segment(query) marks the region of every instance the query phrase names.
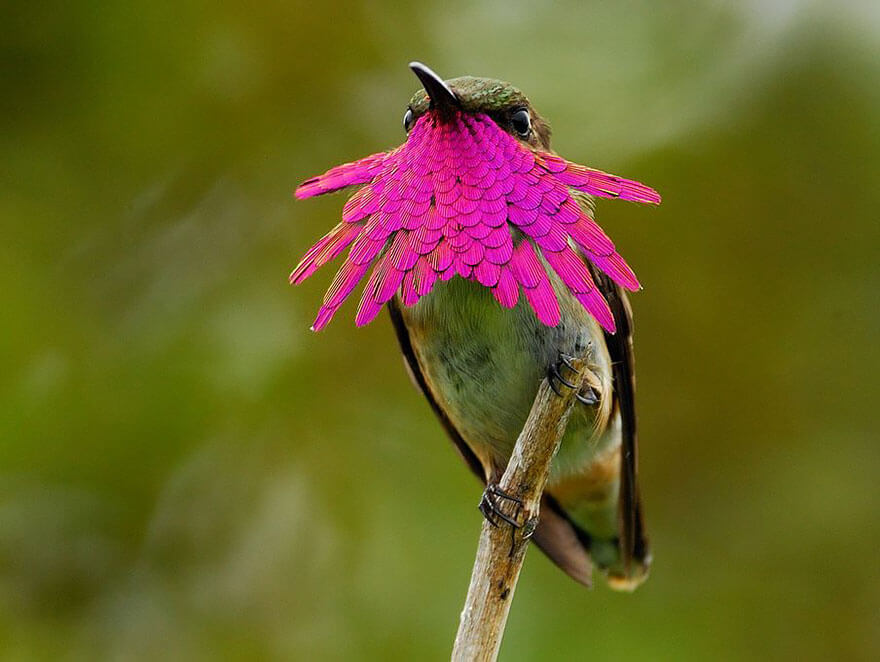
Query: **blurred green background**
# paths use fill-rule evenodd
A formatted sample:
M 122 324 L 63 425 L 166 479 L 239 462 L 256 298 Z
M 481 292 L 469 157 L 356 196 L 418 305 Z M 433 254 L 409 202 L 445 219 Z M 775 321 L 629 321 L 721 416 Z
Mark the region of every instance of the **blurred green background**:
M 350 302 L 324 333 L 307 331 L 333 270 L 324 269 L 302 288 L 290 289 L 285 277 L 302 254 L 339 217 L 343 196 L 294 203 L 294 185 L 326 168 L 401 143 L 404 105 L 418 85 L 405 64 L 419 58 L 447 77 L 470 74 L 508 79 L 524 90 L 553 125 L 556 150 L 573 160 L 648 182 L 665 196 L 659 210 L 601 201 L 598 216 L 646 285 L 635 298 L 643 493 L 655 558 L 652 579 L 633 596 L 581 588 L 534 550 L 527 559 L 501 653 L 505 660 L 879 659 L 880 653 L 878 470 L 880 76 L 880 11 L 876 2 L 560 2 L 544 8 L 518 1 L 384 3 L 226 2 L 129 2 L 17 3 L 2 10 L 0 126 L 0 310 L 0 659 L 440 659 L 448 657 L 476 548 L 479 489 L 404 371 L 387 318 L 357 331 Z

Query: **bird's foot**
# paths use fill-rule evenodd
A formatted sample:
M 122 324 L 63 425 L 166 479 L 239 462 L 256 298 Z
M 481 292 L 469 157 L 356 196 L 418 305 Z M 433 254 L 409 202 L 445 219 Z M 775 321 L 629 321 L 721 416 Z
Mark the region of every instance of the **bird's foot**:
M 575 396 L 579 402 L 588 406 L 596 406 L 599 402 L 599 391 L 594 387 L 586 384 Z
M 516 529 L 522 528 L 523 523 L 519 521 L 523 505 L 522 500 L 505 492 L 495 483 L 489 483 L 484 491 L 478 508 L 488 522 L 495 527 L 499 527 L 499 519 Z M 512 513 L 505 512 L 502 503 L 506 501 L 513 506 L 507 506 Z
M 556 394 L 561 397 L 559 386 L 564 386 L 568 388 L 575 388 L 575 385 L 562 376 L 563 367 L 571 372 L 578 373 L 572 362 L 574 357 L 559 351 L 557 361 L 548 366 L 547 377 L 549 385 Z M 588 406 L 595 406 L 599 401 L 599 393 L 592 385 L 585 384 L 575 396 L 580 402 Z

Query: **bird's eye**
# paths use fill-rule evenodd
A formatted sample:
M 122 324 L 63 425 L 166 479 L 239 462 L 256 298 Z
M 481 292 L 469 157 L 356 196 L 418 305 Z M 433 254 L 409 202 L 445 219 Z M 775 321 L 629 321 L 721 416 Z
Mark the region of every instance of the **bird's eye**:
M 521 108 L 512 113 L 510 120 L 511 125 L 513 129 L 520 137 L 525 138 L 529 136 L 531 130 L 530 115 L 527 109 Z
M 403 124 L 405 132 L 409 132 L 414 122 L 414 114 L 411 108 L 408 108 L 404 115 L 403 120 Z

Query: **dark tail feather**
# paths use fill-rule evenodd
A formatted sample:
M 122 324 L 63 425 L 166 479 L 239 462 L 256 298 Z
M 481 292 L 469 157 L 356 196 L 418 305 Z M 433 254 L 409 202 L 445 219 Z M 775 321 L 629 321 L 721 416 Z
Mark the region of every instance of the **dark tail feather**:
M 625 549 L 623 540 L 619 538 L 618 543 L 622 562 L 611 567 L 606 571 L 608 584 L 612 589 L 622 591 L 633 591 L 647 579 L 651 562 L 650 548 L 644 533 L 641 505 L 637 495 L 632 510 L 633 517 L 632 528 L 632 540 L 628 542 L 629 550 Z
M 539 523 L 532 539 L 551 560 L 571 577 L 587 587 L 592 587 L 592 563 L 587 546 L 584 545 L 583 537 L 588 536 L 571 522 L 553 498 L 545 494 L 542 499 Z
M 539 524 L 534 535 L 534 541 L 551 560 L 571 577 L 587 587 L 592 587 L 592 563 L 591 550 L 594 545 L 613 545 L 617 550 L 617 561 L 607 567 L 599 566 L 610 588 L 620 591 L 633 591 L 647 578 L 651 559 L 648 543 L 643 533 L 640 504 L 635 503 L 635 524 L 632 549 L 628 565 L 623 565 L 624 554 L 621 538 L 610 541 L 594 541 L 590 534 L 571 519 L 552 496 L 545 494 L 542 500 Z

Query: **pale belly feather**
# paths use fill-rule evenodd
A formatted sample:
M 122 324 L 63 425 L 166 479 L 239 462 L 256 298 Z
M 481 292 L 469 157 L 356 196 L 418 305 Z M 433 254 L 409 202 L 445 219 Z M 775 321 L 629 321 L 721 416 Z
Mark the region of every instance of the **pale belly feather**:
M 436 399 L 462 437 L 474 451 L 490 475 L 503 470 L 529 412 L 540 382 L 560 351 L 576 356 L 586 357 L 599 387 L 601 406 L 610 406 L 612 382 L 610 361 L 601 328 L 566 290 L 558 288 L 562 321 L 557 327 L 548 327 L 539 322 L 523 299 L 514 309 L 505 309 L 496 302 L 488 288 L 458 277 L 446 282 L 438 282 L 432 291 L 411 308 L 400 306 L 420 368 Z M 577 404 L 569 423 L 559 452 L 553 463 L 550 485 L 586 471 L 597 455 L 607 456 L 610 448 L 619 444 L 619 429 L 613 422 L 602 431 L 596 428 L 598 408 Z

